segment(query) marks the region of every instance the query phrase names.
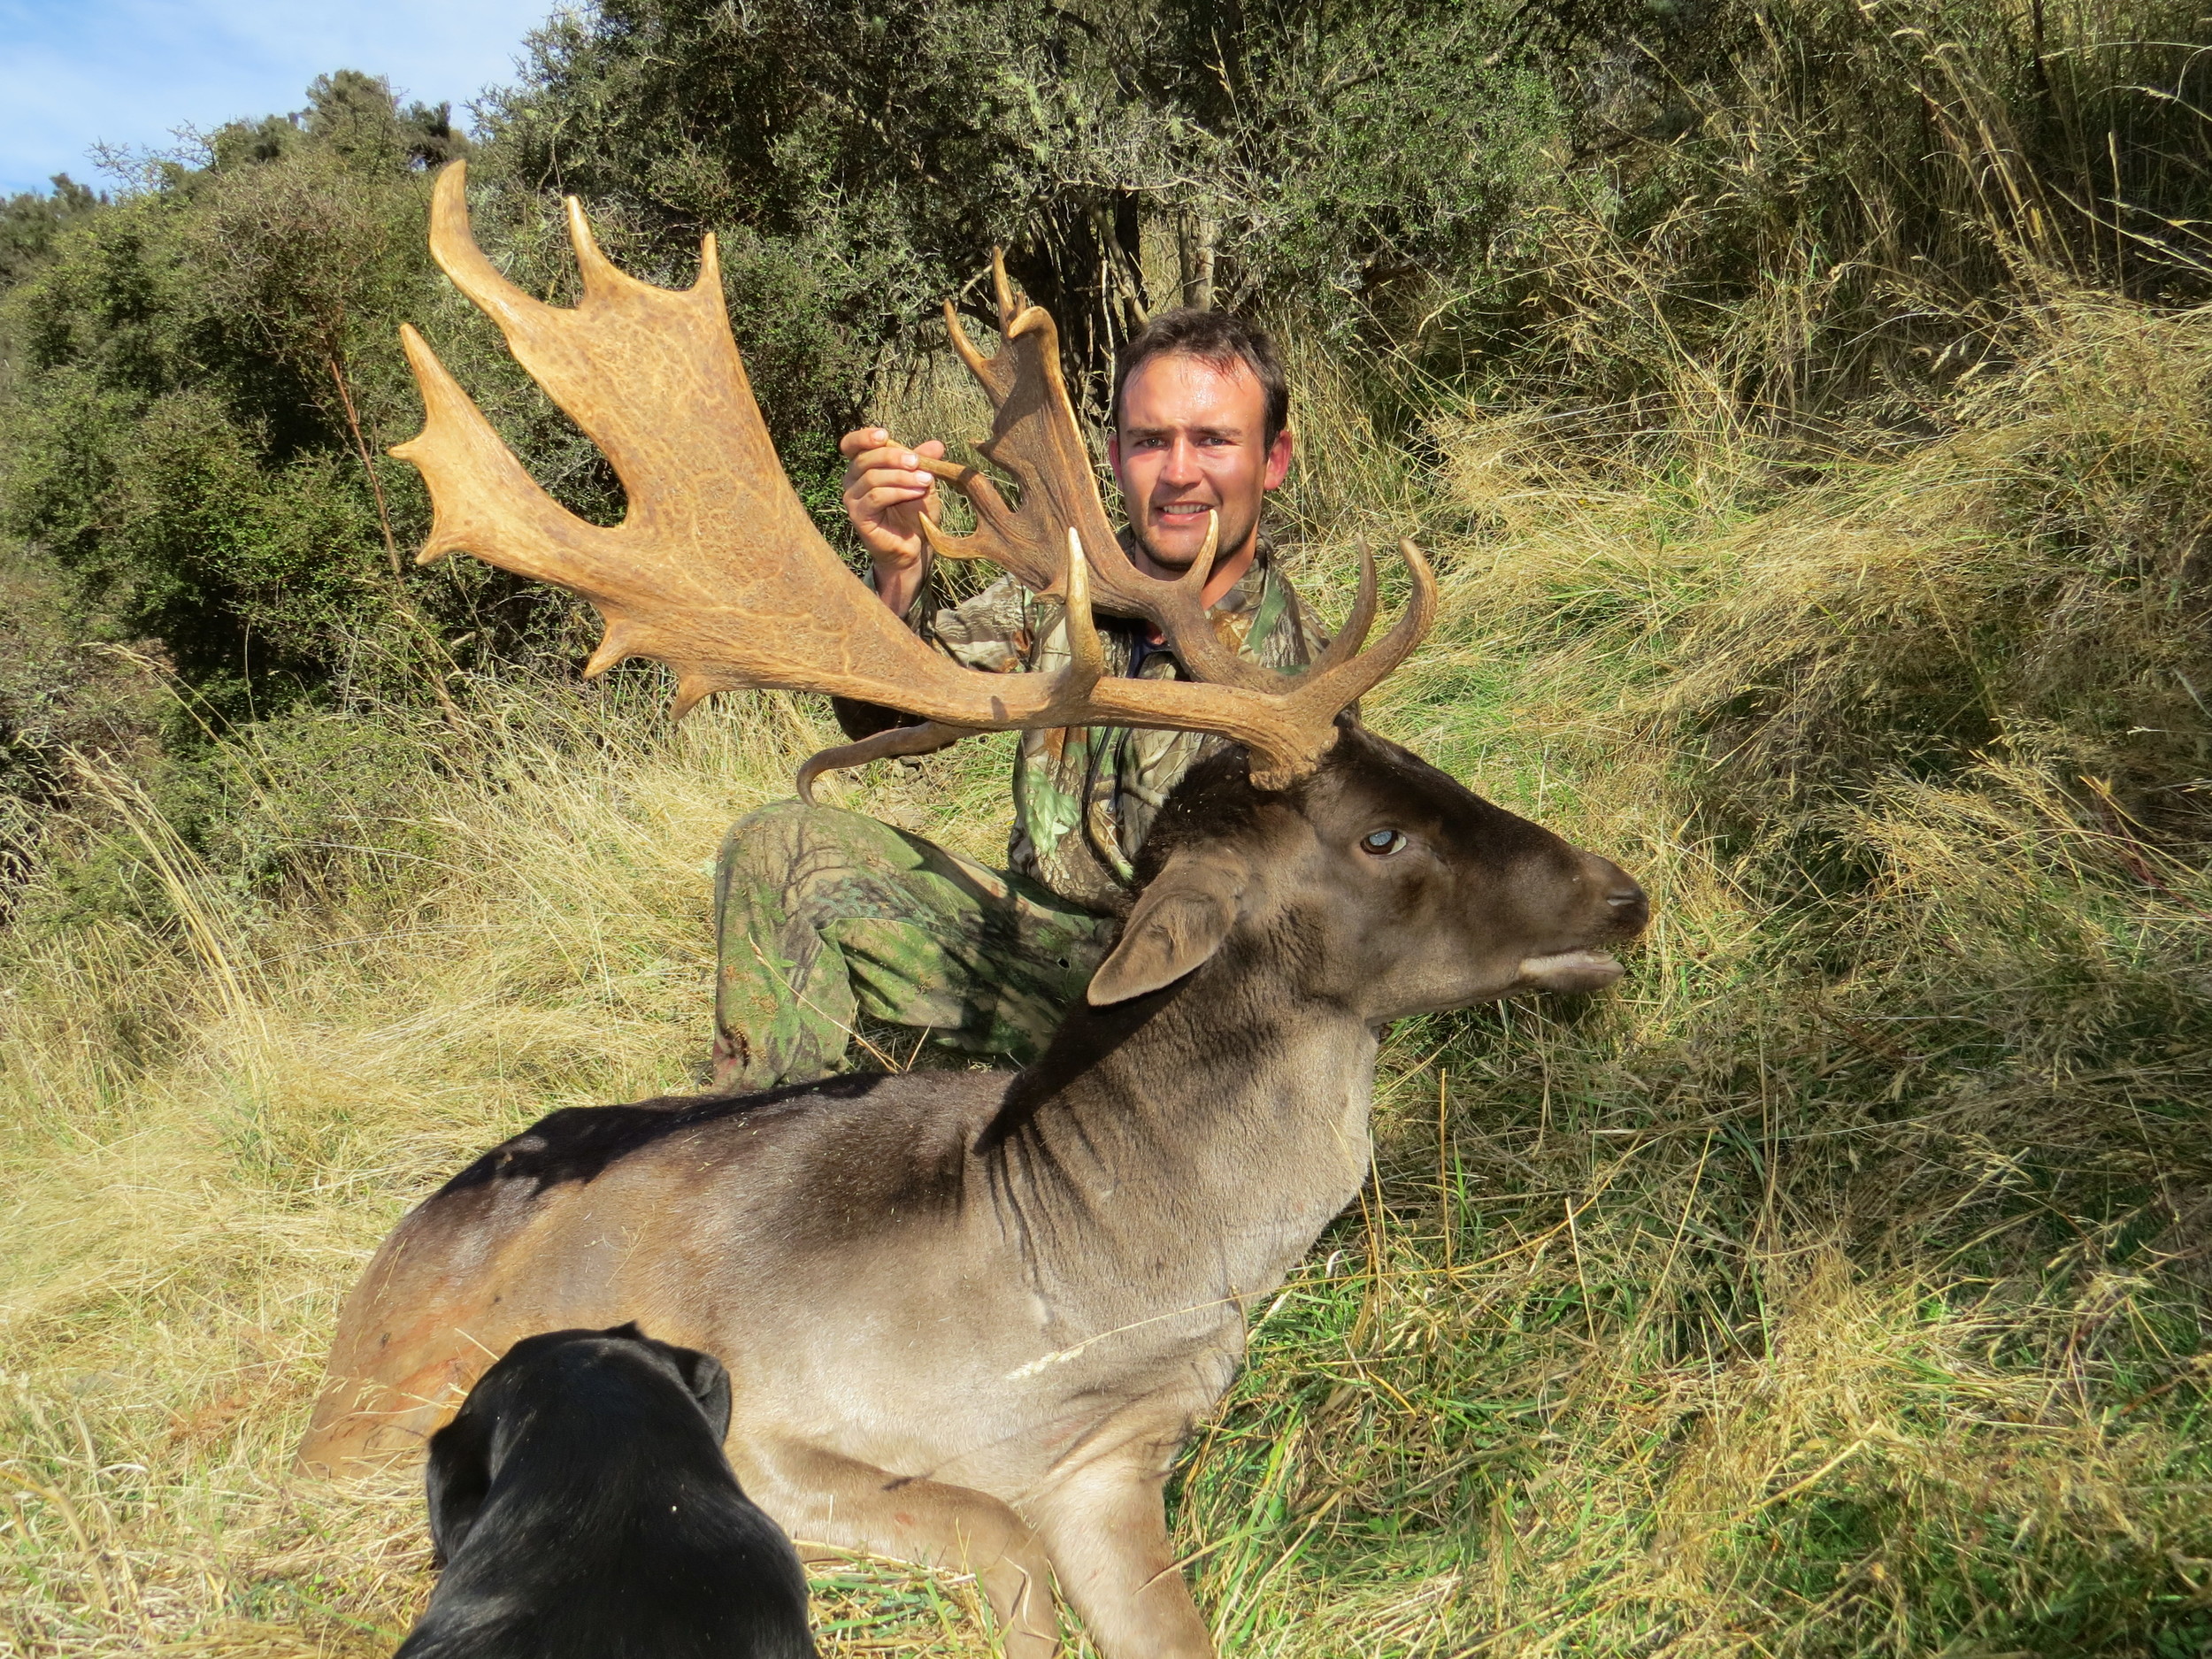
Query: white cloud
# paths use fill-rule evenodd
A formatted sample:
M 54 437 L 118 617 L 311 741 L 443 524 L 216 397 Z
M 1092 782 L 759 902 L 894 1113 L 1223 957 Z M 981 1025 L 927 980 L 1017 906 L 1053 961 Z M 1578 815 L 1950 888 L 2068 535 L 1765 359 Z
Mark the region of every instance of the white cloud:
M 88 152 L 95 143 L 165 150 L 180 125 L 208 130 L 229 119 L 299 109 L 312 77 L 344 66 L 383 75 L 411 99 L 460 105 L 489 86 L 511 81 L 525 34 L 558 8 L 557 0 L 302 0 L 287 5 L 266 0 L 0 0 L 0 193 L 40 187 L 57 171 L 96 182 Z

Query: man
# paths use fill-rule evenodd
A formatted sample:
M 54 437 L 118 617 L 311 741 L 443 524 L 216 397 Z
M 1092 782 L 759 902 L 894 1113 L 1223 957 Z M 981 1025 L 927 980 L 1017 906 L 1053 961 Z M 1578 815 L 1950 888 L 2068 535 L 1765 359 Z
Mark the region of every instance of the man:
M 717 865 L 717 1085 L 736 1093 L 808 1081 L 841 1069 L 858 1015 L 914 1028 L 968 1052 L 1033 1058 L 1102 960 L 1129 899 L 1134 856 L 1166 796 L 1194 760 L 1222 740 L 1198 734 L 1091 727 L 1020 733 L 1008 873 L 993 872 L 914 836 L 852 813 L 785 802 L 754 813 L 732 828 Z M 1306 664 L 1319 644 L 1259 534 L 1263 498 L 1287 478 L 1293 447 L 1283 375 L 1266 336 L 1224 312 L 1179 309 L 1156 317 L 1118 355 L 1108 456 L 1125 504 L 1129 557 L 1145 573 L 1169 580 L 1190 568 L 1217 511 L 1220 542 L 1203 595 L 1217 634 L 1252 660 L 1278 668 Z M 960 605 L 938 608 L 920 519 L 938 514 L 933 478 L 916 463 L 944 453 L 935 440 L 908 449 L 874 427 L 846 434 L 845 508 L 872 559 L 874 590 L 919 634 L 966 666 L 997 672 L 1051 672 L 1068 659 L 1061 609 L 1006 578 Z M 1180 664 L 1145 623 L 1100 617 L 1109 673 L 1184 678 Z M 887 723 L 864 708 L 839 709 L 852 734 Z

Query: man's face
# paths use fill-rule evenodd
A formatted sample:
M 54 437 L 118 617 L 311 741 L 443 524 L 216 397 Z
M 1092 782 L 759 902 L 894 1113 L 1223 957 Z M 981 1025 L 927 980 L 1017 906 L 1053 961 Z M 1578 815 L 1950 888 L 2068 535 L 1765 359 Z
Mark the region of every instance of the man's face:
M 1205 541 L 1210 509 L 1220 514 L 1217 560 L 1226 561 L 1243 549 L 1256 527 L 1263 495 L 1282 484 L 1288 472 L 1293 441 L 1287 429 L 1264 442 L 1265 393 L 1248 366 L 1240 360 L 1225 369 L 1194 357 L 1169 352 L 1146 360 L 1124 383 L 1120 423 L 1108 449 L 1137 541 L 1156 564 L 1174 572 L 1189 567 Z

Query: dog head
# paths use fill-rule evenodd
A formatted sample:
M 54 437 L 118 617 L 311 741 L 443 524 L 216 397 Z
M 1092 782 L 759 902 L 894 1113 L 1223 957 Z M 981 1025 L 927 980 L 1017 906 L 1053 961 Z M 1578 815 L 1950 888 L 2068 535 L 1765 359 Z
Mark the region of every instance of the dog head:
M 519 1340 L 479 1379 L 454 1419 L 429 1439 L 426 1486 L 434 1562 L 441 1567 L 458 1553 L 513 1448 L 553 1417 L 618 1407 L 648 1393 L 665 1398 L 677 1392 L 695 1404 L 718 1447 L 727 1432 L 732 1406 L 727 1371 L 712 1356 L 650 1339 L 633 1322 L 602 1331 L 575 1329 L 541 1333 Z

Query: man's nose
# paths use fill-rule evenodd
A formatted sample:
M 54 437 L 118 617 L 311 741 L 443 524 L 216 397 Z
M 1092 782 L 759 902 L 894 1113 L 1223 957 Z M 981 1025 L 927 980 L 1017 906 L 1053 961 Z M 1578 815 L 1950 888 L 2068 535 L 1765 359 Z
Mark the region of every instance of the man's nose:
M 1162 475 L 1163 481 L 1179 486 L 1196 482 L 1202 475 L 1196 463 L 1195 448 L 1186 439 L 1178 437 L 1171 444 L 1167 451 Z

